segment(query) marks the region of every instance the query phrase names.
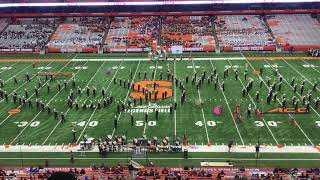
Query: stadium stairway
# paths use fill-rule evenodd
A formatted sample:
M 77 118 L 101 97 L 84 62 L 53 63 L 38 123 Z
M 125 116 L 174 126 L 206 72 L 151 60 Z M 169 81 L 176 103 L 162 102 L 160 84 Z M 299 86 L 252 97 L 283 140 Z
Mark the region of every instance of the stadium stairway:
M 317 19 L 320 24 L 320 14 L 317 14 Z
M 49 37 L 46 43 L 45 42 L 46 46 L 46 47 L 43 48 L 49 47 L 48 46 L 48 44 L 51 40 L 53 36 L 57 30 L 60 24 L 64 22 L 65 20 L 65 18 L 64 18 L 60 19 L 60 20 L 57 24 L 53 32 Z
M 267 21 L 266 17 L 264 16 L 263 15 L 263 20 L 268 29 L 268 31 L 270 34 L 276 46 L 276 50 L 277 52 L 281 52 L 282 50 L 280 45 L 276 40 L 276 38 L 273 32 L 270 27 L 268 22 Z
M 164 20 L 164 16 L 162 16 L 158 19 L 160 19 L 159 26 L 159 31 L 158 44 L 162 45 L 162 38 L 163 40 L 162 35 L 162 24 Z
M 0 31 L 0 35 L 4 32 L 11 23 L 11 19 L 10 22 L 7 23 L 4 28 Z
M 105 25 L 106 24 L 105 28 L 106 27 L 104 35 L 101 42 L 101 46 L 99 47 L 99 51 L 103 52 L 104 44 L 108 35 L 112 20 L 110 19 L 112 18 L 106 17 L 104 21 Z
M 215 40 L 215 51 L 216 53 L 220 53 L 220 50 L 219 43 L 215 27 L 214 19 L 215 21 L 215 16 L 212 16 L 212 20 L 211 18 L 212 24 L 212 33 Z

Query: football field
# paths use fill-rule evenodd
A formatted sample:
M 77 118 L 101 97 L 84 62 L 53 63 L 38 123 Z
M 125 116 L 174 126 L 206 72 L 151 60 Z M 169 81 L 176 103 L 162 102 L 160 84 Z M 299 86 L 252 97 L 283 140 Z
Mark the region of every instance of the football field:
M 167 136 L 171 140 L 187 136 L 189 144 L 204 145 L 210 144 L 217 145 L 227 144 L 231 141 L 238 145 L 247 145 L 259 143 L 267 145 L 302 146 L 316 146 L 320 144 L 320 107 L 316 107 L 315 100 L 320 97 L 320 86 L 313 88 L 315 83 L 320 83 L 320 60 L 287 60 L 279 58 L 275 60 L 251 60 L 242 57 L 216 58 L 201 60 L 197 59 L 178 61 L 154 61 L 139 59 L 97 60 L 84 58 L 61 62 L 55 61 L 35 62 L 0 62 L 0 77 L 4 83 L 3 89 L 8 95 L 8 102 L 4 98 L 0 99 L 0 144 L 19 144 L 44 145 L 67 144 L 72 143 L 72 129 L 76 130 L 77 144 L 81 141 L 84 135 L 98 139 L 104 139 L 107 135 L 116 136 L 126 135 L 128 139 L 139 138 L 144 135 L 148 138 L 156 137 L 160 140 Z M 156 89 L 161 93 L 163 89 L 168 92 L 168 97 L 145 100 L 143 93 L 137 90 L 137 85 L 146 83 L 146 88 L 153 89 L 153 83 L 149 82 L 156 82 Z M 293 113 L 292 97 L 296 95 L 300 109 L 304 109 L 302 98 L 311 93 L 310 112 Z M 12 95 L 14 91 L 21 97 L 27 92 L 33 103 L 31 107 L 13 101 Z M 267 96 L 269 89 L 267 82 L 276 84 L 277 99 L 267 105 Z M 75 107 L 70 108 L 67 104 L 67 97 L 72 89 L 75 101 L 80 107 L 77 111 Z M 270 113 L 264 113 L 270 111 L 275 111 L 281 107 L 282 95 L 286 95 L 287 107 L 286 112 Z M 247 85 L 251 78 L 253 82 L 253 86 L 248 95 L 243 97 L 242 91 Z M 51 113 L 36 107 L 36 98 L 47 106 L 51 108 Z M 205 75 L 202 85 L 198 88 L 192 82 L 195 72 L 197 76 L 195 82 L 200 79 L 205 71 Z M 234 113 L 240 104 L 241 123 L 234 120 Z M 218 74 L 217 87 L 215 90 L 215 80 L 208 80 L 213 73 L 215 68 Z M 182 89 L 181 82 L 185 88 L 186 94 L 186 101 L 181 104 Z M 114 100 L 111 104 L 103 105 L 104 99 L 112 96 Z M 291 83 L 293 77 L 298 88 L 294 93 Z M 217 115 L 212 111 L 216 107 L 222 108 L 221 114 Z M 42 74 L 53 73 L 61 75 L 55 75 L 52 80 Z M 122 102 L 125 106 L 125 110 L 117 112 L 117 108 Z M 167 72 L 179 81 L 167 80 Z M 300 84 L 305 81 L 304 92 L 300 95 Z M 257 116 L 254 111 L 255 107 L 264 114 Z M 283 77 L 280 91 L 279 89 L 279 74 Z M 170 113 L 170 107 L 177 103 L 177 108 Z M 251 118 L 247 114 L 248 106 L 251 105 Z M 58 111 L 59 119 L 54 118 L 54 109 Z M 223 74 L 228 67 L 228 76 L 224 79 Z M 60 113 L 66 117 L 64 123 L 60 118 Z M 132 80 L 135 85 L 135 89 L 127 82 Z M 82 104 L 95 106 L 83 109 Z M 104 87 L 107 96 L 102 96 L 101 92 Z M 90 88 L 90 95 L 86 95 L 86 87 Z M 258 90 L 260 95 L 258 102 L 255 95 Z M 289 121 L 291 115 L 295 120 L 295 124 Z M 30 75 L 30 83 L 26 79 L 26 74 Z M 253 72 L 263 69 L 260 75 Z M 235 70 L 240 76 L 236 81 Z M 96 87 L 96 96 L 91 92 Z M 37 98 L 34 89 L 39 89 Z M 244 75 L 246 70 L 248 75 L 246 81 Z M 143 96 L 141 105 L 139 94 Z M 156 118 L 156 109 L 160 113 Z M 132 124 L 130 111 L 134 119 Z M 81 88 L 81 96 L 77 91 Z M 224 83 L 225 91 L 221 90 Z M 133 105 L 135 97 L 137 104 Z M 63 87 L 66 81 L 68 86 Z M 102 107 L 97 108 L 100 102 Z M 60 91 L 57 84 L 61 85 Z M 274 75 L 277 69 L 278 75 Z M 129 101 L 131 108 L 127 106 Z

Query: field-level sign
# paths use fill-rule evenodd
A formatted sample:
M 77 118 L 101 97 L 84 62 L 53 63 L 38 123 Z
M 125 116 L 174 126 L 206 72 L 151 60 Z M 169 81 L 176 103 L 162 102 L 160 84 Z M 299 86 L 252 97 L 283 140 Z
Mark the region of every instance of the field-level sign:
M 25 121 L 20 121 L 22 122 L 15 122 L 13 123 L 17 124 L 18 127 L 23 127 L 27 126 L 29 122 Z M 36 127 L 41 123 L 39 121 L 35 121 L 29 124 L 31 125 L 28 126 L 32 127 Z
M 268 121 L 266 122 L 268 126 L 273 127 L 274 127 L 278 126 L 279 122 L 273 121 Z M 265 126 L 264 122 L 262 121 L 256 121 L 254 122 L 256 126 L 261 127 Z
M 91 127 L 94 127 L 98 125 L 98 121 L 91 121 L 91 123 L 90 121 L 88 125 Z M 82 121 L 78 123 L 76 124 L 81 127 L 85 126 L 87 121 Z
M 157 67 L 153 66 L 150 66 L 149 69 L 155 69 L 155 68 L 159 69 L 163 69 L 163 67 L 161 66 L 155 66 Z
M 213 127 L 216 126 L 216 122 L 214 121 L 207 121 L 207 126 Z M 194 124 L 201 127 L 204 125 L 203 122 L 204 121 L 198 121 Z
M 320 126 L 320 121 L 316 121 L 315 123 L 316 123 L 319 128 Z
M 144 126 L 144 123 L 146 122 L 142 121 L 136 121 L 135 124 L 135 126 L 141 127 L 139 126 Z M 147 125 L 151 127 L 156 126 L 156 121 L 149 121 L 148 120 Z

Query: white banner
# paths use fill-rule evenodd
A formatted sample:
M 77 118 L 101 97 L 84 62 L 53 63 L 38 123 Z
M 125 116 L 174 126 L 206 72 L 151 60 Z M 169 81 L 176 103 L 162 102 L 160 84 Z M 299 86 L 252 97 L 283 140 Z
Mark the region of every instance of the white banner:
M 262 46 L 258 46 L 256 47 L 233 47 L 234 52 L 235 51 L 237 51 L 244 50 L 242 51 L 256 50 L 264 50 L 264 47 Z
M 171 49 L 172 54 L 182 54 L 183 52 L 183 47 L 181 46 L 172 46 Z

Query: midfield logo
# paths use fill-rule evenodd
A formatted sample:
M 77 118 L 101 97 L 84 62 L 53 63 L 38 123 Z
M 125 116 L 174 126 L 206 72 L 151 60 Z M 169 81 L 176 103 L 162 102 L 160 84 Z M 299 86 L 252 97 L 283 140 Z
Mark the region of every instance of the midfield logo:
M 139 99 L 141 98 L 144 99 L 146 95 L 151 96 L 149 97 L 153 100 L 163 100 L 173 96 L 173 89 L 171 88 L 173 85 L 173 83 L 169 81 L 160 80 L 154 81 L 151 80 L 147 81 L 143 81 L 135 82 L 134 85 L 134 91 L 129 93 L 132 98 Z M 146 93 L 147 91 L 148 93 L 148 94 Z M 164 95 L 165 93 L 165 97 Z

